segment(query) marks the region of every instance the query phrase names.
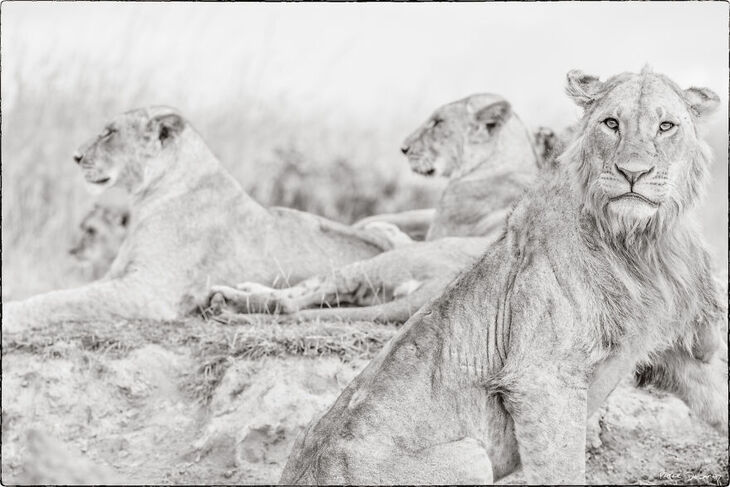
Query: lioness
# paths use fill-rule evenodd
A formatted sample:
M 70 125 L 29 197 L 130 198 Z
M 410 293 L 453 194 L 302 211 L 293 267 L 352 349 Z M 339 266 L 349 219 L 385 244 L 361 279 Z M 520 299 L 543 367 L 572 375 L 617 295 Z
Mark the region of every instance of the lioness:
M 429 177 L 448 177 L 449 181 L 436 208 L 416 210 L 372 216 L 355 223 L 354 227 L 361 227 L 375 221 L 384 221 L 395 224 L 411 236 L 431 240 L 447 236 L 484 236 L 497 231 L 516 197 L 524 192 L 526 183 L 531 182 L 535 166 L 550 165 L 555 156 L 555 150 L 558 140 L 550 129 L 542 127 L 532 137 L 504 98 L 495 94 L 474 94 L 440 107 L 419 127 L 405 139 L 400 151 L 407 157 L 412 171 Z
M 77 262 L 80 268 L 88 274 L 90 280 L 95 280 L 104 276 L 108 271 L 117 255 L 122 243 L 127 235 L 130 212 L 128 206 L 96 202 L 93 207 L 82 219 L 74 238 L 75 242 L 69 253 Z M 382 221 L 374 221 L 360 227 L 369 233 L 368 240 L 377 238 L 378 246 L 390 247 L 394 248 L 412 243 L 413 239 L 393 224 Z M 279 207 L 272 207 L 268 210 L 275 215 L 281 211 L 286 214 L 290 209 Z
M 242 283 L 235 288 L 214 285 L 211 290 L 216 307 L 226 305 L 240 312 L 268 312 L 295 313 L 289 319 L 344 319 L 374 321 L 405 321 L 429 299 L 440 294 L 448 283 L 463 269 L 472 264 L 497 237 L 506 214 L 534 181 L 539 161 L 529 133 L 508 102 L 498 95 L 476 94 L 441 107 L 422 126 L 406 139 L 404 148 L 412 169 L 419 173 L 443 175 L 450 178 L 429 228 L 427 242 L 416 242 L 308 279 L 290 288 L 278 290 L 255 283 Z M 331 308 L 350 303 L 362 308 Z M 321 309 L 297 311 L 314 306 L 325 307 Z M 378 220 L 367 223 L 373 226 Z
M 295 210 L 278 209 L 271 211 L 254 202 L 223 168 L 197 132 L 175 110 L 165 107 L 151 107 L 123 113 L 108 124 L 102 133 L 81 148 L 75 158 L 88 185 L 100 191 L 114 186 L 126 189 L 131 195 L 131 226 L 112 267 L 103 279 L 75 289 L 56 291 L 4 306 L 3 327 L 8 329 L 53 321 L 128 318 L 172 319 L 206 303 L 209 282 L 229 282 L 242 278 L 268 285 L 290 285 L 310 276 L 356 261 L 368 258 L 393 247 L 388 240 L 380 236 Z
M 522 465 L 528 484 L 584 483 L 586 419 L 624 376 L 638 364 L 644 381 L 676 394 L 718 431 L 727 435 L 727 376 L 718 324 L 725 319 L 726 304 L 710 276 L 710 257 L 687 211 L 701 194 L 710 162 L 709 148 L 698 138 L 695 124 L 717 106 L 719 97 L 707 88 L 681 89 L 667 77 L 644 70 L 640 74 L 624 73 L 603 81 L 575 70 L 568 73 L 567 93 L 585 110 L 577 136 L 548 178 L 523 199 L 509 217 L 505 232 L 472 269 L 453 282 L 440 298 L 419 310 L 359 376 L 344 390 L 331 409 L 299 436 L 283 473 L 282 483 L 491 483 Z

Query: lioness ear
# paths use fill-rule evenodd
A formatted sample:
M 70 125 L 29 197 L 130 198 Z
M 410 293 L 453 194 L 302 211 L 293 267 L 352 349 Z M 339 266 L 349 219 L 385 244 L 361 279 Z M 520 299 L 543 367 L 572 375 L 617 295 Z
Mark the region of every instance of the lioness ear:
M 691 109 L 697 117 L 703 117 L 709 115 L 715 111 L 719 105 L 720 101 L 719 96 L 713 91 L 707 88 L 691 87 L 683 91 Z
M 180 133 L 183 129 L 185 124 L 182 118 L 176 114 L 167 114 L 152 118 L 150 121 L 150 129 L 156 132 L 160 142 L 164 145 Z
M 600 81 L 598 77 L 592 75 L 588 75 L 579 70 L 572 70 L 567 73 L 567 79 L 566 92 L 574 101 L 579 106 L 586 108 L 592 104 L 598 97 L 603 87 L 604 83 Z
M 478 110 L 474 115 L 475 118 L 478 123 L 486 125 L 487 129 L 491 131 L 495 128 L 504 124 L 511 115 L 511 105 L 506 101 L 499 101 Z

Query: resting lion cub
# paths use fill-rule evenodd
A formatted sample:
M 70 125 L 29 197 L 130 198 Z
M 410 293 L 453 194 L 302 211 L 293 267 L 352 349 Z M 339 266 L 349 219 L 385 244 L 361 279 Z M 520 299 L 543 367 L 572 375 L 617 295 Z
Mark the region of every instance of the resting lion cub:
M 532 137 L 506 100 L 494 94 L 476 94 L 440 107 L 426 122 L 407 138 L 403 148 L 414 172 L 451 177 L 429 226 L 427 241 L 413 243 L 308 279 L 290 288 L 277 290 L 255 283 L 242 283 L 235 288 L 214 285 L 211 290 L 215 305 L 223 305 L 217 294 L 222 297 L 227 306 L 244 313 L 269 312 L 292 313 L 288 319 L 313 319 L 381 321 L 405 321 L 428 300 L 440 294 L 448 283 L 462 270 L 472 264 L 499 235 L 506 215 L 533 182 L 538 171 L 538 157 L 532 143 Z M 360 307 L 337 308 L 344 303 Z M 380 223 L 375 219 L 367 225 Z
M 585 111 L 577 135 L 551 176 L 522 200 L 508 219 L 506 231 L 471 270 L 453 282 L 440 298 L 419 310 L 355 380 L 349 384 L 329 411 L 299 436 L 283 473 L 282 482 L 329 484 L 492 483 L 522 465 L 528 484 L 585 483 L 585 421 L 622 378 L 638 366 L 644 383 L 652 383 L 679 396 L 699 416 L 727 436 L 727 352 L 718 330 L 726 315 L 726 303 L 710 276 L 710 257 L 688 212 L 703 190 L 710 163 L 708 147 L 698 138 L 695 124 L 718 105 L 718 96 L 706 88 L 681 89 L 667 77 L 644 70 L 640 74 L 624 73 L 603 81 L 574 70 L 568 74 L 568 93 Z
M 206 304 L 210 282 L 233 283 L 242 278 L 268 285 L 290 285 L 310 276 L 356 261 L 368 258 L 393 247 L 387 239 L 306 213 L 283 209 L 268 210 L 253 201 L 224 169 L 199 135 L 175 110 L 163 106 L 129 111 L 111 121 L 99 135 L 81 148 L 75 158 L 88 185 L 100 191 L 114 186 L 126 189 L 132 196 L 130 228 L 115 260 L 103 279 L 78 288 L 52 292 L 4 305 L 3 328 L 7 330 L 65 320 L 100 320 L 120 318 L 172 319 Z
M 121 245 L 126 237 L 130 215 L 128 208 L 121 206 L 95 204 L 93 208 L 86 214 L 79 225 L 78 237 L 69 252 L 82 266 L 90 274 L 91 280 L 99 279 L 107 272 L 115 258 Z

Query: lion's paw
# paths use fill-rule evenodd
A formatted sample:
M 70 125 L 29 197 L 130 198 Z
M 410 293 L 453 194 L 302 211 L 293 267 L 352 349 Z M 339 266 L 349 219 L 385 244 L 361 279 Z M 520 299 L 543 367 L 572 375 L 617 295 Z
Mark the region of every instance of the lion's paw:
M 233 288 L 226 286 L 213 286 L 209 294 L 212 308 L 214 299 L 216 300 L 216 304 L 220 306 L 222 300 L 223 307 L 233 312 L 246 314 L 257 313 L 289 313 L 294 310 L 292 306 L 286 298 L 280 295 L 280 291 L 272 288 L 255 283 L 246 283 Z M 246 291 L 239 289 L 245 286 Z
M 211 295 L 208 310 L 214 315 L 221 315 L 226 305 L 226 301 L 222 294 L 216 292 Z

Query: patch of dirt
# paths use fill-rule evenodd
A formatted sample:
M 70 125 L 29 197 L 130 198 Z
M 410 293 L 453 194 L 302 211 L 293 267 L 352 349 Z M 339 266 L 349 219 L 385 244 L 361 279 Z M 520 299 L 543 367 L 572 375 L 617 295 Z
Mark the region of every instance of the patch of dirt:
M 277 482 L 296 437 L 313 418 L 325 412 L 341 391 L 395 332 L 395 328 L 365 323 L 328 325 L 319 323 L 284 325 L 269 322 L 237 327 L 199 320 L 163 323 L 67 323 L 52 330 L 3 336 L 2 387 L 2 483 L 77 483 L 230 484 Z M 636 390 L 627 383 L 620 385 L 594 419 L 587 454 L 587 478 L 590 483 L 636 483 L 640 484 L 697 483 L 724 485 L 728 483 L 727 440 L 693 417 L 684 404 L 672 397 Z M 520 483 L 522 475 L 518 472 L 500 483 Z

